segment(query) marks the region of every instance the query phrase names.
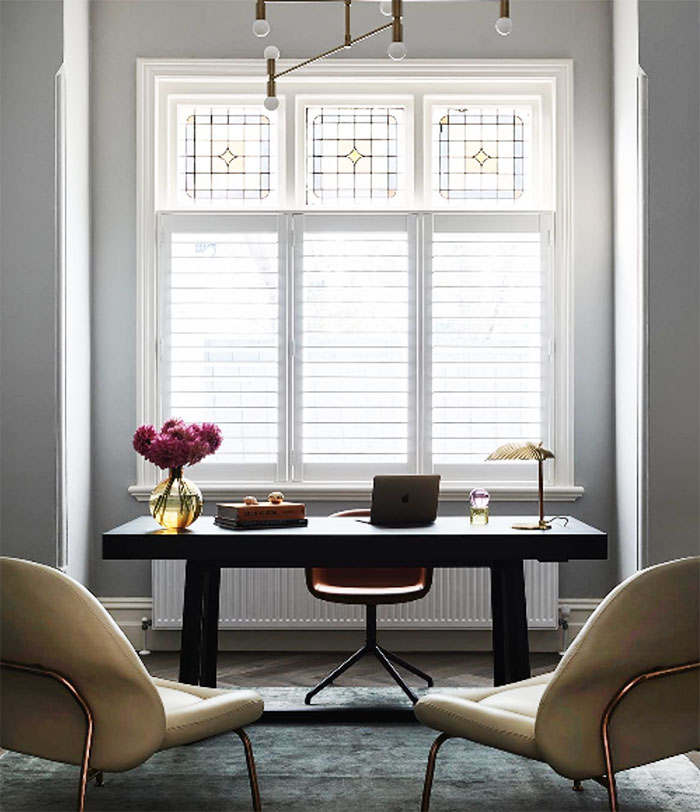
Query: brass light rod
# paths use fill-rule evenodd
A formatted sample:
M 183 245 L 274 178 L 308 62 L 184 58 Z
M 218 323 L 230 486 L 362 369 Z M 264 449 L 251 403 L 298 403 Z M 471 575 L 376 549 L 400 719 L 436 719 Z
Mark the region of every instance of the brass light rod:
M 265 49 L 265 55 L 267 67 L 267 98 L 265 104 L 267 108 L 273 110 L 279 105 L 276 99 L 276 79 L 308 65 L 325 58 L 388 29 L 392 29 L 392 41 L 388 53 L 392 59 L 402 59 L 407 52 L 403 43 L 403 28 L 402 24 L 403 0 L 391 0 L 391 21 L 359 36 L 353 37 L 351 31 L 351 0 L 341 0 L 344 4 L 344 43 L 277 73 L 276 70 L 276 61 L 279 56 L 279 50 L 273 46 Z M 252 30 L 259 36 L 265 36 L 269 31 L 269 25 L 266 20 L 265 2 L 283 2 L 287 0 L 256 0 L 256 19 Z
M 343 44 L 335 47 L 317 56 L 305 60 L 298 64 L 283 71 L 274 74 L 271 78 L 275 79 L 294 71 L 314 62 L 336 53 L 356 43 L 366 39 L 392 27 L 393 23 L 389 22 L 371 31 L 351 39 L 349 45 Z M 274 0 L 280 2 L 285 0 Z

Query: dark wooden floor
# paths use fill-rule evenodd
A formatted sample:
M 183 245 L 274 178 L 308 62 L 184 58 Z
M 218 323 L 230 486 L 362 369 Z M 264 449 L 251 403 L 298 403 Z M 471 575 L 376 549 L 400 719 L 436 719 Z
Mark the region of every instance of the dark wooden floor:
M 218 681 L 223 684 L 243 687 L 313 686 L 353 652 L 220 652 L 218 660 Z M 492 684 L 492 657 L 490 653 L 437 653 L 431 652 L 401 653 L 402 657 L 431 675 L 437 686 L 464 687 Z M 366 656 L 339 679 L 337 685 L 356 686 L 394 685 L 391 679 L 373 657 Z M 178 680 L 178 652 L 154 652 L 142 659 L 152 676 Z M 555 654 L 532 653 L 531 660 L 533 675 L 553 670 L 560 658 Z M 421 683 L 409 676 L 409 682 Z

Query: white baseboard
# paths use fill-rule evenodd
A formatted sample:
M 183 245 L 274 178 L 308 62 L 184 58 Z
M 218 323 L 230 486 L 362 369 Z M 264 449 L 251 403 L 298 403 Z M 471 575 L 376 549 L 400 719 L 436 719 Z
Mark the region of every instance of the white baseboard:
M 219 635 L 219 650 L 247 651 L 346 651 L 361 644 L 362 631 L 345 629 L 333 630 L 251 630 L 223 630 Z M 382 632 L 383 642 L 388 648 L 399 651 L 487 651 L 491 649 L 491 633 L 487 630 L 452 630 L 386 630 Z M 567 630 L 531 630 L 529 634 L 530 650 L 534 652 L 559 652 L 574 639 L 601 599 L 561 598 L 558 608 L 570 611 Z M 144 648 L 142 618 L 152 619 L 152 599 L 148 597 L 113 597 L 99 599 L 136 649 Z M 180 647 L 180 632 L 175 630 L 154 630 L 149 628 L 146 633 L 146 648 L 152 651 L 177 651 Z

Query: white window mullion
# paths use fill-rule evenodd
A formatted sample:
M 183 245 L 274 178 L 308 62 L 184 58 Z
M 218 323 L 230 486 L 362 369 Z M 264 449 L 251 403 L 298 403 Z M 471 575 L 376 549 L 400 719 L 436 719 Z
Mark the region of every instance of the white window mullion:
M 542 343 L 542 418 L 542 442 L 548 449 L 560 449 L 554 434 L 556 425 L 557 394 L 555 365 L 557 349 L 556 342 L 556 331 L 554 327 L 554 303 L 556 299 L 556 281 L 553 270 L 554 224 L 554 214 L 549 212 L 540 215 L 541 270 L 542 276 L 542 326 L 544 339 Z M 546 483 L 550 485 L 557 481 L 557 453 L 555 457 L 548 471 L 546 465 L 544 473 Z M 558 453 L 564 456 L 564 446 Z
M 418 472 L 432 472 L 432 347 L 431 321 L 432 313 L 431 300 L 432 246 L 432 214 L 417 215 L 418 249 L 417 287 L 419 299 L 416 317 L 418 326 L 419 348 L 417 359 L 417 386 L 419 398 L 419 405 L 417 417 L 417 426 L 419 441 Z
M 294 383 L 294 360 L 290 350 L 293 334 L 294 295 L 292 266 L 293 260 L 293 242 L 292 219 L 290 215 L 280 214 L 278 218 L 279 272 L 279 383 L 278 404 L 279 432 L 277 474 L 276 481 L 283 482 L 292 479 L 292 465 L 294 397 L 293 391 Z
M 159 426 L 170 414 L 170 375 L 171 351 L 170 342 L 164 331 L 169 319 L 169 298 L 171 270 L 172 218 L 170 214 L 163 213 L 158 215 L 156 220 L 157 234 L 157 263 L 158 283 L 156 291 L 156 315 L 157 331 L 154 350 L 158 383 L 156 390 L 155 421 Z
M 421 415 L 423 408 L 422 373 L 423 367 L 423 321 L 422 312 L 423 294 L 421 288 L 422 275 L 420 270 L 421 260 L 420 252 L 421 242 L 419 230 L 420 219 L 418 214 L 409 214 L 407 220 L 409 299 L 409 349 L 408 359 L 409 381 L 408 428 L 408 465 L 411 472 L 419 473 L 425 439 L 422 429 Z
M 291 304 L 289 340 L 289 353 L 291 358 L 292 383 L 290 408 L 291 442 L 290 446 L 291 466 L 291 480 L 297 482 L 304 481 L 303 458 L 303 419 L 302 415 L 303 393 L 303 370 L 301 365 L 303 353 L 303 314 L 302 301 L 303 293 L 304 217 L 300 214 L 290 215 L 290 231 L 291 245 L 290 292 Z

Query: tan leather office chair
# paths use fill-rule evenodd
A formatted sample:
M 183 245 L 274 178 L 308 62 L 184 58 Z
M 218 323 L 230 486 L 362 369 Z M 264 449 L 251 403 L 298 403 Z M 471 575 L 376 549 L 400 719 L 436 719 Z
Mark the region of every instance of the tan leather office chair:
M 460 737 L 548 763 L 558 774 L 574 780 L 574 789 L 582 789 L 581 780 L 593 779 L 607 787 L 611 812 L 618 808 L 614 773 L 692 750 L 700 746 L 700 556 L 655 566 L 637 573 L 615 588 L 601 603 L 567 651 L 554 672 L 500 687 L 431 694 L 421 699 L 413 709 L 419 721 L 442 732 L 430 750 L 424 786 L 422 811 L 428 810 L 436 756 L 441 744 L 450 737 Z
M 262 698 L 253 691 L 218 690 L 151 678 L 123 633 L 96 598 L 79 583 L 49 566 L 3 557 L 0 561 L 0 664 L 3 670 L 0 685 L 0 747 L 56 761 L 81 765 L 77 809 L 84 810 L 87 779 L 94 777 L 101 784 L 102 772 L 119 772 L 138 766 L 159 750 L 197 741 L 229 731 L 235 731 L 243 742 L 254 809 L 261 809 L 252 746 L 242 727 L 257 720 L 263 712 Z
M 366 608 L 366 632 L 364 645 L 306 694 L 305 703 L 309 704 L 314 696 L 367 654 L 373 654 L 411 700 L 414 704 L 418 699 L 391 663 L 396 664 L 426 681 L 429 687 L 433 685 L 433 679 L 427 674 L 377 643 L 377 627 L 376 614 L 378 605 L 410 602 L 424 597 L 430 590 L 432 583 L 433 568 L 331 568 L 311 567 L 306 569 L 306 580 L 309 591 L 317 598 L 330 602 L 345 604 L 364 604 Z M 339 518 L 369 517 L 370 509 L 354 509 L 331 514 Z

